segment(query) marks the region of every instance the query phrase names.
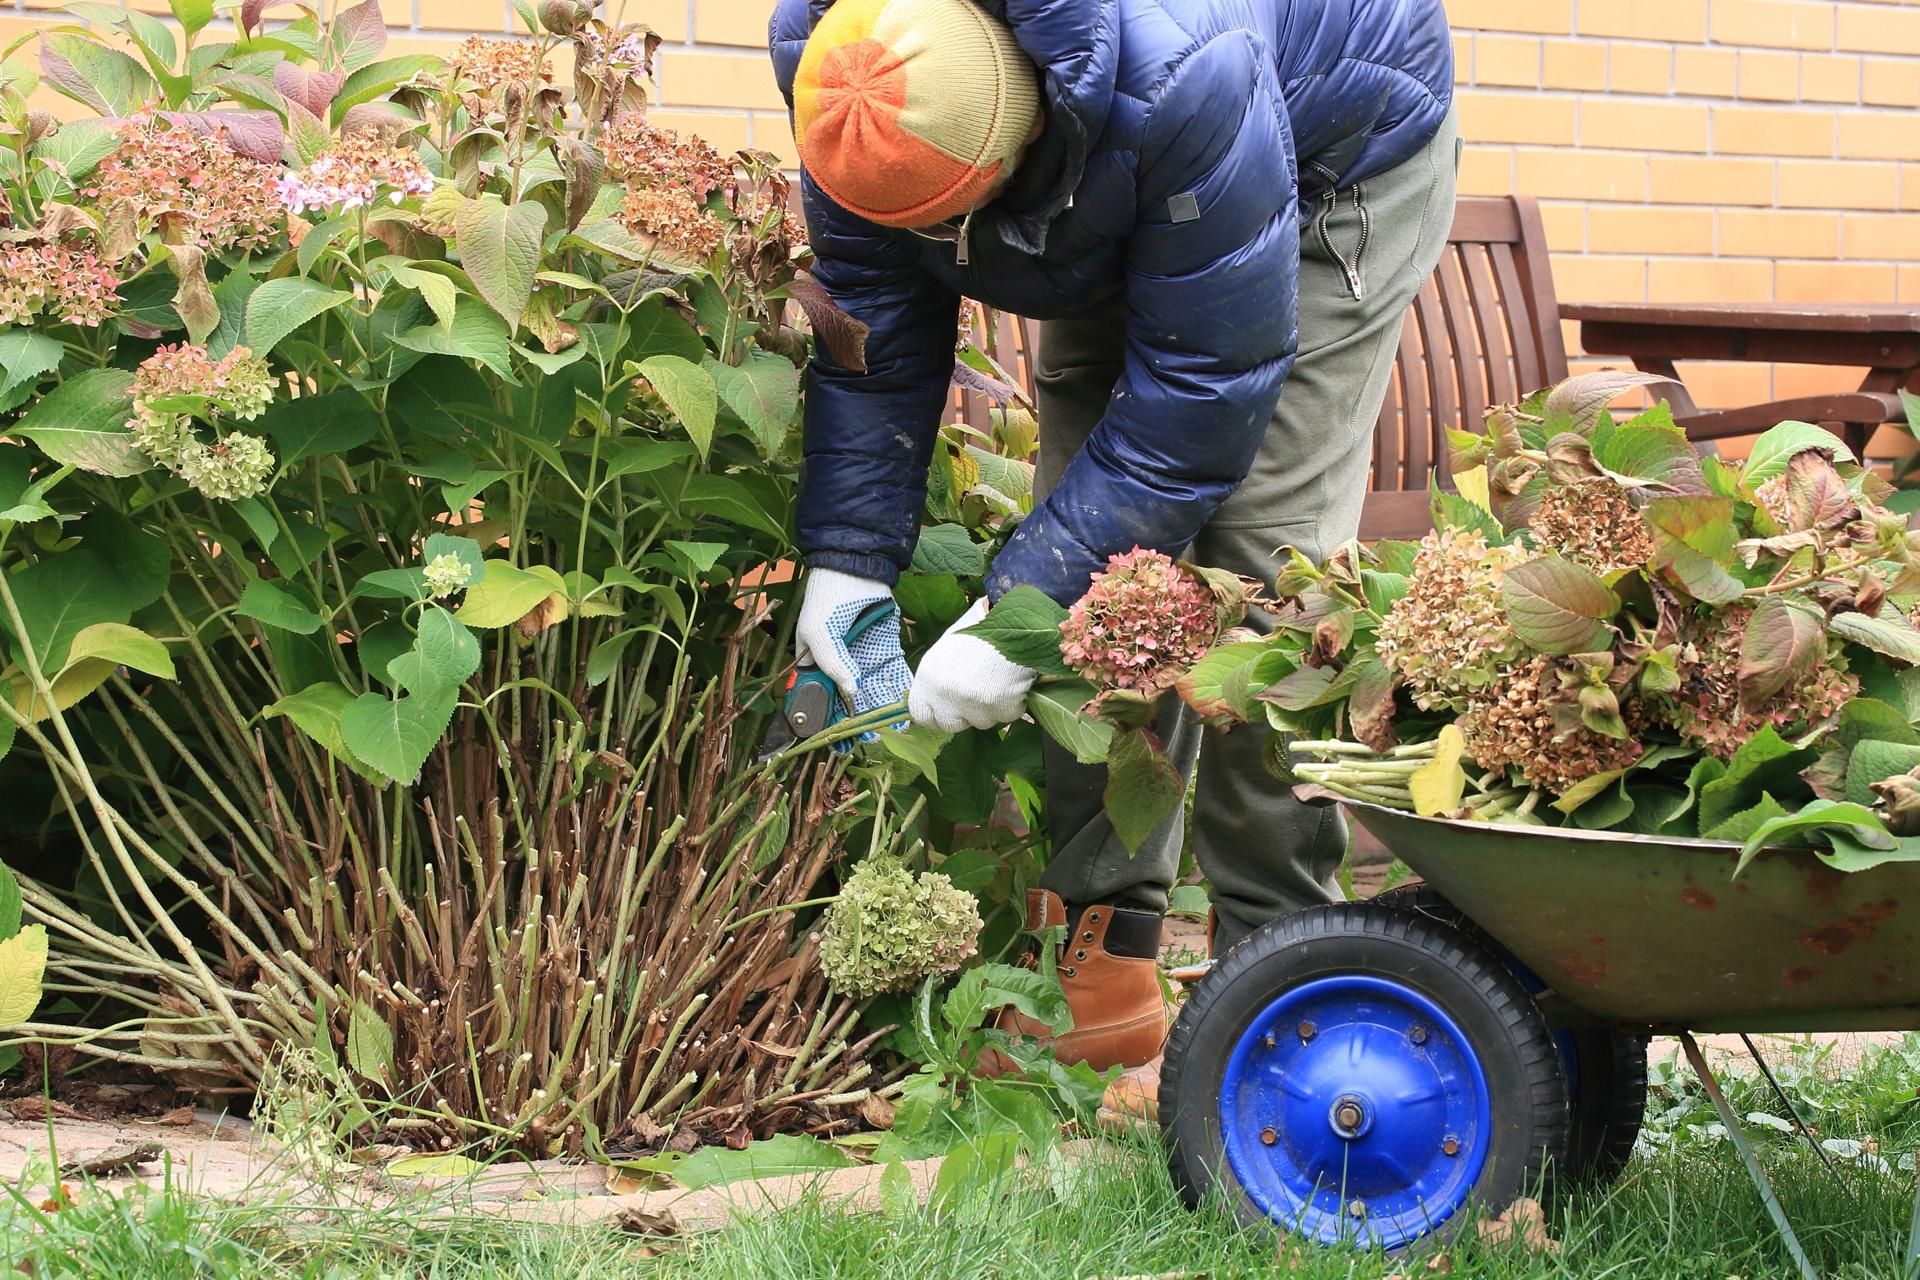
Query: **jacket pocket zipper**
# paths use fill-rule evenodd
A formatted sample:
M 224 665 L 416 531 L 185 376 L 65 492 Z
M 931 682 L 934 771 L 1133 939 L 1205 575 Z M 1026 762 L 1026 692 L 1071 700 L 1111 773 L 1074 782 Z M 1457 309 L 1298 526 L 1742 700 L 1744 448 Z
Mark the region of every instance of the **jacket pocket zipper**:
M 1339 264 L 1351 298 L 1357 302 L 1364 298 L 1363 263 L 1371 232 L 1371 215 L 1364 201 L 1364 192 L 1360 183 L 1353 185 L 1354 206 L 1359 220 L 1359 236 L 1351 261 L 1334 246 L 1329 221 L 1338 208 L 1339 196 L 1337 189 L 1330 188 L 1316 225 L 1316 230 L 1324 251 Z

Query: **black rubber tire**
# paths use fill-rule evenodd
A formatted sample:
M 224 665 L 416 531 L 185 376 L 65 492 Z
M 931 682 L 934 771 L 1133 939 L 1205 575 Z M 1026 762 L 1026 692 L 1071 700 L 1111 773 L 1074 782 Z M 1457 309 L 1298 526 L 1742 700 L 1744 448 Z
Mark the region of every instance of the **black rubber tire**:
M 1576 1184 L 1603 1185 L 1617 1178 L 1630 1159 L 1643 1124 L 1648 1095 L 1647 1037 L 1599 1028 L 1578 1028 L 1571 1031 L 1576 1077 L 1570 1084 L 1569 1130 L 1566 1162 L 1561 1170 Z M 1502 947 L 1429 885 L 1417 882 L 1382 891 L 1373 901 L 1454 926 L 1511 965 L 1514 961 Z
M 1224 1073 L 1235 1045 L 1255 1018 L 1286 990 L 1313 979 L 1340 974 L 1372 975 L 1404 984 L 1438 1003 L 1463 1030 L 1486 1076 L 1494 1113 L 1489 1158 L 1471 1196 L 1479 1211 L 1499 1215 L 1518 1197 L 1538 1194 L 1548 1169 L 1564 1154 L 1568 1117 L 1564 1075 L 1555 1045 L 1536 1004 L 1504 963 L 1458 931 L 1401 910 L 1364 903 L 1345 903 L 1306 910 L 1271 922 L 1234 947 L 1194 988 L 1165 1046 L 1158 1111 L 1173 1177 L 1186 1204 L 1196 1206 L 1218 1192 L 1243 1227 L 1283 1231 L 1249 1199 L 1227 1163 L 1217 1107 Z M 1430 1239 L 1447 1240 L 1475 1215 L 1466 1211 L 1454 1213 Z

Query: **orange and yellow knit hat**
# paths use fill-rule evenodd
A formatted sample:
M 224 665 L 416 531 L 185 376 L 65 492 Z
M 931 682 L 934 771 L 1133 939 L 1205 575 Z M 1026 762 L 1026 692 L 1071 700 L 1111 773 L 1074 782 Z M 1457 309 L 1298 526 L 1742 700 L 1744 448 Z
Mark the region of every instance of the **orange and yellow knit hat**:
M 794 129 L 801 161 L 812 178 L 836 203 L 873 222 L 900 227 L 925 227 L 969 210 L 991 191 L 1028 139 L 1041 110 L 1038 74 L 1007 28 L 970 0 L 837 0 L 820 20 L 807 43 L 793 83 Z

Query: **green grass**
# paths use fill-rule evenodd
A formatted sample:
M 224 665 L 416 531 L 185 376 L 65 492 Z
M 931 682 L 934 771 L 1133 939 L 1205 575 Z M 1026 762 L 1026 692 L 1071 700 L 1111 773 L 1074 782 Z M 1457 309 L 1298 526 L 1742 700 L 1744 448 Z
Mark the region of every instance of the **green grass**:
M 1274 1241 L 1236 1230 L 1218 1206 L 1191 1213 L 1181 1206 L 1155 1146 L 1131 1140 L 1104 1144 L 1087 1160 L 1050 1160 L 962 1192 L 936 1208 L 903 1202 L 887 1213 L 850 1214 L 817 1200 L 703 1235 L 651 1242 L 600 1228 L 537 1227 L 450 1205 L 448 1192 L 374 1209 L 352 1182 L 338 1183 L 330 1207 L 268 1181 L 234 1205 L 168 1190 L 82 1197 L 79 1206 L 50 1214 L 36 1207 L 50 1189 L 44 1166 L 18 1187 L 0 1189 L 0 1268 L 15 1264 L 34 1277 L 88 1280 L 345 1280 L 349 1278 L 582 1280 L 643 1275 L 660 1280 L 1090 1280 L 1094 1277 L 1250 1277 L 1276 1274 Z M 1449 1249 L 1452 1276 L 1468 1280 L 1770 1280 L 1794 1276 L 1790 1260 L 1697 1082 L 1656 1064 L 1645 1151 L 1614 1186 L 1576 1191 L 1551 1208 L 1550 1228 L 1562 1250 L 1543 1257 L 1467 1239 Z M 1819 1049 L 1782 1055 L 1774 1070 L 1817 1137 L 1834 1141 L 1840 1178 L 1832 1178 L 1804 1144 L 1758 1122 L 1751 1126 L 1783 1200 L 1823 1276 L 1836 1280 L 1895 1280 L 1912 1218 L 1913 1153 L 1920 1144 L 1920 1033 L 1837 1074 Z M 1384 1280 L 1395 1273 L 1425 1277 L 1419 1261 L 1310 1250 L 1290 1252 L 1283 1274 L 1305 1280 Z M 1729 1073 L 1723 1078 L 1736 1113 L 1778 1116 L 1785 1111 L 1756 1075 Z M 309 1135 L 296 1127 L 281 1135 L 298 1151 L 333 1152 L 333 1137 L 322 1124 Z
M 527 1227 L 472 1213 L 430 1218 L 417 1207 L 318 1214 L 287 1204 L 224 1205 L 172 1192 L 93 1201 L 41 1219 L 17 1206 L 1 1223 L 11 1261 L 28 1263 L 32 1275 L 128 1280 L 395 1277 L 585 1280 L 645 1273 L 663 1280 L 774 1280 L 930 1277 L 945 1280 L 1042 1280 L 1203 1273 L 1214 1280 L 1274 1274 L 1272 1242 L 1234 1230 L 1219 1210 L 1185 1211 L 1152 1148 L 1117 1143 L 1089 1161 L 1028 1169 L 934 1209 L 855 1216 L 816 1202 L 665 1247 L 602 1230 Z M 1790 1263 L 1744 1175 L 1723 1147 L 1720 1154 L 1667 1154 L 1635 1162 L 1615 1187 L 1574 1197 L 1551 1216 L 1562 1250 L 1551 1257 L 1464 1242 L 1450 1250 L 1454 1278 L 1511 1280 L 1527 1277 L 1759 1280 L 1790 1276 Z M 1772 1162 L 1781 1193 L 1823 1275 L 1840 1280 L 1887 1280 L 1896 1275 L 1911 1211 L 1909 1180 L 1855 1169 L 1837 1186 L 1810 1157 L 1782 1153 Z M 1407 1263 L 1313 1250 L 1294 1254 L 1287 1274 L 1307 1280 L 1381 1280 Z

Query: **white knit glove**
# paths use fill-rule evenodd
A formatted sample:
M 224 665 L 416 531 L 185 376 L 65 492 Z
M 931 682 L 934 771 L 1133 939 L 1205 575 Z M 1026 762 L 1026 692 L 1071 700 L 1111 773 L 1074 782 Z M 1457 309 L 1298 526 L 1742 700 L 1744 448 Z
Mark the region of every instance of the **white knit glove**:
M 808 569 L 796 629 L 796 657 L 802 665 L 812 664 L 835 683 L 855 716 L 904 701 L 912 676 L 902 650 L 898 611 L 868 629 L 850 647 L 845 636 L 853 621 L 872 604 L 893 598 L 886 584 L 830 569 Z
M 1022 716 L 1025 699 L 1038 673 L 1007 659 L 987 641 L 962 633 L 985 618 L 989 604 L 983 597 L 958 619 L 926 653 L 915 675 L 909 705 L 912 720 L 953 734 L 969 727 L 987 729 L 1010 723 Z

